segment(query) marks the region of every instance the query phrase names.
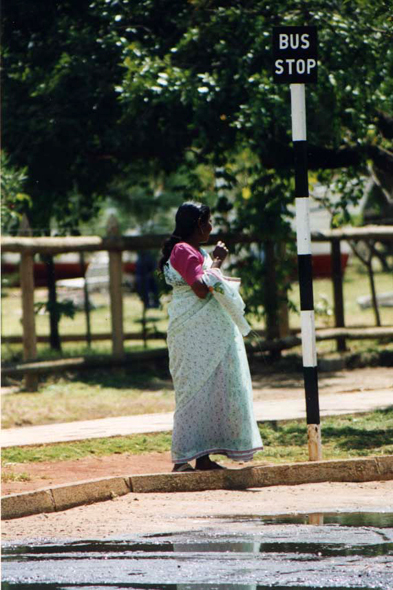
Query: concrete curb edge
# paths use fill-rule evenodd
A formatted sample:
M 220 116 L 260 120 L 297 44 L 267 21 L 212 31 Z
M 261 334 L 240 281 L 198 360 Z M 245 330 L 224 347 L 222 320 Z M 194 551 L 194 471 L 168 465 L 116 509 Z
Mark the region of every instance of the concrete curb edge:
M 357 482 L 393 480 L 393 455 L 353 459 L 261 466 L 254 466 L 237 469 L 208 472 L 192 472 L 110 477 L 61 485 L 34 491 L 1 497 L 2 520 L 7 520 L 44 513 L 57 512 L 84 505 L 112 499 L 130 493 L 163 493 L 186 492 L 226 489 L 238 490 L 252 488 L 286 485 L 299 485 L 308 483 L 337 482 Z

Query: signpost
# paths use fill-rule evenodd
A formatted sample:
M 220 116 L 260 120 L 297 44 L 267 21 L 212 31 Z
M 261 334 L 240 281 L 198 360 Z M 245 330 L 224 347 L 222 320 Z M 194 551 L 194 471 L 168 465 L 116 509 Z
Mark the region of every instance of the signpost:
M 313 461 L 322 459 L 317 364 L 312 275 L 311 236 L 310 232 L 306 124 L 305 83 L 317 83 L 317 27 L 275 27 L 273 31 L 273 56 L 274 66 L 273 73 L 274 81 L 278 83 L 289 83 L 291 91 L 292 137 L 294 147 L 297 247 L 301 310 L 301 321 L 303 364 L 308 435 L 309 460 Z
M 274 81 L 278 83 L 288 83 L 295 84 L 313 83 L 317 82 L 317 31 L 316 27 L 275 27 L 273 33 Z

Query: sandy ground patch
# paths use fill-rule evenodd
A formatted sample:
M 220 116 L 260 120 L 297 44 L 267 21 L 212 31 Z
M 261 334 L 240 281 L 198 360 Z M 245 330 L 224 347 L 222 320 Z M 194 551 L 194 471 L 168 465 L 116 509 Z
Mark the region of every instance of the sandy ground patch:
M 11 541 L 70 538 L 99 539 L 112 537 L 117 538 L 141 534 L 193 530 L 209 527 L 219 526 L 234 530 L 239 526 L 227 519 L 221 521 L 217 516 L 258 515 L 347 511 L 367 512 L 374 511 L 393 511 L 393 481 L 382 482 L 350 483 L 326 483 L 295 486 L 283 486 L 237 491 L 220 490 L 191 493 L 159 494 L 130 494 L 110 501 L 72 509 L 64 512 L 38 515 L 3 522 L 3 541 Z

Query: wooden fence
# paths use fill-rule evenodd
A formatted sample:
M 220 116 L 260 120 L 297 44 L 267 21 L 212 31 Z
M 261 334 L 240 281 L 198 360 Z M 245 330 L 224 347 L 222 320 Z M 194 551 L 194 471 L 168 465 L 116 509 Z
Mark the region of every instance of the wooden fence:
M 109 251 L 109 294 L 110 298 L 112 350 L 113 358 L 118 361 L 124 358 L 124 340 L 131 337 L 123 331 L 122 262 L 122 252 L 127 251 L 138 251 L 160 248 L 166 236 L 161 235 L 119 236 L 114 229 L 107 237 L 3 237 L 1 243 L 3 253 L 12 252 L 21 254 L 20 276 L 22 299 L 22 315 L 24 360 L 29 363 L 37 359 L 37 338 L 35 326 L 34 293 L 34 283 L 33 266 L 35 253 L 53 255 L 72 252 L 82 252 Z M 345 240 L 354 243 L 364 241 L 370 244 L 383 241 L 393 241 L 393 226 L 368 226 L 360 228 L 346 228 L 312 233 L 312 242 L 330 242 L 331 246 L 335 326 L 338 331 L 330 330 L 328 338 L 337 340 L 339 350 L 345 350 L 345 338 L 358 338 L 360 334 L 345 328 L 343 285 L 343 275 L 341 265 L 341 242 Z M 211 242 L 223 240 L 229 245 L 239 244 L 262 243 L 258 236 L 218 234 L 211 235 Z M 33 391 L 37 388 L 37 374 L 26 372 L 26 389 Z M 363 337 L 379 337 L 393 335 L 393 328 L 385 328 L 373 336 L 370 331 L 363 333 Z M 282 345 L 278 342 L 271 346 L 270 350 L 287 348 L 288 344 L 281 338 Z M 293 346 L 299 343 L 298 338 L 294 337 Z

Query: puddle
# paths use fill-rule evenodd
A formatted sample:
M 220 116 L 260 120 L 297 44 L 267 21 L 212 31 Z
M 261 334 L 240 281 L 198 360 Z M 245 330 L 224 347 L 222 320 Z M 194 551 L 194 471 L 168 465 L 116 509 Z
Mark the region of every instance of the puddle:
M 143 589 L 148 590 L 273 590 L 287 590 L 292 587 L 292 590 L 321 590 L 322 586 L 279 586 L 274 583 L 274 586 L 242 584 L 130 584 L 107 584 L 103 585 L 89 584 L 78 585 L 48 584 L 9 584 L 6 582 L 1 590 L 100 590 L 120 590 L 124 589 L 133 590 Z M 353 590 L 355 586 L 334 586 L 335 590 Z M 365 586 L 357 587 L 363 590 L 378 590 L 377 586 L 367 587 Z
M 269 588 L 316 589 L 316 588 L 393 590 L 393 513 L 329 513 L 268 516 L 229 516 L 212 520 L 210 527 L 195 531 L 133 537 L 100 541 L 93 540 L 23 544 L 3 544 L 3 590 L 66 590 L 71 589 L 90 590 L 131 588 L 191 590 L 261 590 Z

